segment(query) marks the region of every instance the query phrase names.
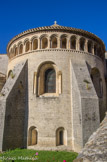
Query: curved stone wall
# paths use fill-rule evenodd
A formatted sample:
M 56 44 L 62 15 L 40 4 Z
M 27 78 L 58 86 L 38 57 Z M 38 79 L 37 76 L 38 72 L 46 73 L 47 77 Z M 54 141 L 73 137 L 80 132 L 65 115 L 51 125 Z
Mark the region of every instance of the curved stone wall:
M 36 90 L 33 89 L 34 84 L 33 86 L 34 73 L 37 74 L 39 66 L 45 62 L 51 62 L 55 63 L 56 67 L 58 68 L 57 73 L 62 72 L 62 87 L 66 87 L 65 86 L 67 82 L 68 84 L 68 85 L 65 89 L 63 88 L 63 92 L 61 93 L 67 93 L 70 95 L 71 95 L 70 88 L 71 90 L 70 79 L 70 60 L 74 59 L 78 61 L 81 65 L 81 61 L 84 60 L 87 62 L 87 66 L 91 77 L 91 71 L 93 68 L 97 68 L 99 70 L 100 74 L 100 79 L 102 80 L 103 88 L 103 93 L 101 97 L 100 98 L 102 104 L 101 106 L 102 112 L 102 116 L 103 116 L 105 111 L 106 103 L 105 98 L 106 100 L 106 92 L 105 90 L 106 88 L 104 74 L 104 68 L 102 60 L 97 56 L 95 55 L 91 55 L 90 53 L 82 52 L 74 50 L 58 49 L 46 49 L 44 50 L 33 51 L 26 54 L 21 55 L 21 57 L 17 56 L 16 58 L 11 60 L 8 65 L 8 72 L 13 69 L 15 65 L 21 62 L 21 61 L 28 60 L 28 70 L 29 88 L 29 96 L 33 96 L 34 99 L 35 97 L 34 93 L 33 95 L 34 90 L 36 94 Z M 36 102 L 36 98 L 35 101 L 33 102 Z M 59 94 L 58 96 L 60 97 Z M 70 100 L 69 102 L 71 102 Z M 103 106 L 103 110 L 102 108 Z M 102 118 L 104 117 L 100 117 Z
M 103 42 L 99 38 L 92 34 L 81 30 L 75 30 L 71 28 L 65 28 L 58 26 L 53 27 L 45 27 L 38 29 L 28 31 L 17 36 L 12 39 L 9 43 L 7 49 L 9 58 L 8 71 L 8 77 L 11 73 L 15 79 L 14 68 L 15 67 L 15 71 L 17 74 L 18 70 L 17 65 L 24 61 L 28 60 L 28 74 L 26 74 L 28 77 L 28 85 L 25 85 L 28 87 L 26 103 L 28 107 L 28 124 L 27 133 L 28 131 L 27 139 L 28 145 L 35 145 L 47 147 L 55 147 L 59 145 L 70 146 L 73 150 L 77 151 L 81 149 L 91 133 L 98 127 L 99 121 L 103 119 L 104 117 L 106 106 L 106 88 L 104 74 L 105 74 L 104 67 L 104 58 L 105 48 Z M 45 88 L 45 83 L 46 81 L 45 74 L 48 69 L 54 71 L 53 75 L 50 74 L 54 81 L 54 85 L 55 89 L 54 89 L 53 93 L 46 93 Z M 64 137 L 63 141 L 60 140 L 59 137 L 62 133 Z M 17 80 L 24 85 L 23 80 L 23 76 L 21 76 L 21 80 Z M 87 129 L 90 124 L 90 128 L 88 131 Z M 52 85 L 50 87 L 52 88 L 53 83 L 50 81 Z M 77 132 L 76 127 L 79 127 Z

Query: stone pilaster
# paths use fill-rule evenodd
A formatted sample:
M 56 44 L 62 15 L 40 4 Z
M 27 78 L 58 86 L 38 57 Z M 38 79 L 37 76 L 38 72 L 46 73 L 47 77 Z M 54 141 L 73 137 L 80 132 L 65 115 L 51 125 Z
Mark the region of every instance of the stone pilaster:
M 60 37 L 58 37 L 57 42 L 57 48 L 61 48 L 61 41 Z
M 80 46 L 80 39 L 81 38 L 77 37 L 76 42 L 76 50 L 78 50 L 79 52 Z
M 32 49 L 32 42 L 30 40 L 29 45 L 29 51 L 33 50 Z
M 71 39 L 67 38 L 67 49 L 70 49 L 70 41 L 69 40 Z
M 25 53 L 26 44 L 24 42 L 23 47 L 23 53 Z
M 34 78 L 33 89 L 33 93 L 36 94 L 36 90 L 37 82 L 37 72 L 34 72 Z
M 47 46 L 48 49 L 51 48 L 51 40 L 49 36 L 48 41 L 48 48 Z
M 88 40 L 86 38 L 84 45 L 84 51 L 87 52 L 88 52 Z
M 94 56 L 94 43 L 92 41 L 92 53 Z
M 39 37 L 38 42 L 38 50 L 41 49 L 41 39 Z

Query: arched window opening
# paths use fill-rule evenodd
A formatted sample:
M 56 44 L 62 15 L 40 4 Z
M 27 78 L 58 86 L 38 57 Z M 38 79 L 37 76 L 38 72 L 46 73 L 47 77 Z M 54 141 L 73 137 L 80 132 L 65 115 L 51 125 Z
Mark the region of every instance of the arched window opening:
M 9 53 L 9 58 L 12 58 L 14 55 L 14 49 L 12 47 Z
M 31 127 L 29 130 L 29 136 L 28 141 L 28 145 L 36 145 L 38 142 L 38 132 L 36 128 L 37 127 Z
M 94 86 L 97 94 L 99 96 L 97 97 L 102 97 L 103 93 L 102 95 L 103 89 L 102 85 L 103 87 L 102 83 L 102 79 L 101 79 L 99 70 L 97 68 L 93 68 L 91 71 L 91 78 Z
M 12 74 L 13 73 L 11 69 L 8 73 L 8 77 L 12 75 Z
M 60 130 L 59 133 L 59 145 L 63 145 L 63 130 Z
M 92 53 L 92 42 L 90 41 L 88 41 L 88 52 L 91 53 Z
M 19 54 L 22 54 L 23 52 L 23 47 L 22 43 L 19 47 Z
M 102 57 L 102 54 L 101 47 L 99 47 L 97 53 L 98 56 L 101 57 Z
M 73 35 L 73 37 L 71 37 L 71 49 L 76 49 L 76 39 Z
M 18 55 L 18 49 L 19 48 L 15 47 L 15 56 Z
M 42 49 L 44 49 L 48 47 L 48 39 L 44 37 L 43 39 L 42 37 Z
M 60 96 L 58 95 L 62 93 L 62 72 L 57 70 L 59 69 L 57 67 L 53 62 L 48 61 L 50 62 L 47 62 L 43 63 L 38 67 L 38 71 L 34 73 L 34 79 L 33 90 L 34 94 L 37 94 L 37 96 L 51 96 L 49 97 L 54 96 Z
M 44 88 L 45 88 L 44 92 L 47 93 L 55 93 L 56 91 L 56 74 L 54 69 L 50 68 L 49 70 L 48 68 L 45 72 L 45 76 L 44 80 L 45 78 L 44 83 Z
M 36 38 L 33 42 L 33 50 L 36 50 L 38 47 L 38 40 Z
M 17 47 L 13 47 L 13 56 L 15 56 L 15 48 Z
M 30 42 L 28 40 L 25 45 L 25 52 L 28 52 L 30 49 Z
M 85 40 L 86 39 L 82 38 L 80 40 L 80 50 L 83 51 L 84 51 L 85 44 Z
M 51 48 L 57 48 L 57 39 L 54 35 L 54 37 L 52 37 L 51 42 Z
M 98 46 L 94 45 L 94 54 L 97 55 L 97 47 Z
M 67 48 L 67 41 L 66 37 L 62 37 L 61 40 L 61 48 Z
M 62 127 L 61 127 L 57 129 L 56 132 L 56 146 L 63 145 L 67 145 L 67 134 L 66 130 Z

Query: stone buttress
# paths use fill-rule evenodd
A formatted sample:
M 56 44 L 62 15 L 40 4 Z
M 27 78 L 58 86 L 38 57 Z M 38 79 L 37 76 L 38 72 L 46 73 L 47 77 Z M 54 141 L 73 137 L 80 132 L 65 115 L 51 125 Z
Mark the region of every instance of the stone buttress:
M 0 151 L 4 151 L 4 150 L 16 148 L 20 147 L 24 147 L 26 146 L 27 128 L 27 117 L 26 113 L 27 109 L 27 86 L 28 79 L 27 78 L 27 61 L 26 61 L 16 65 L 16 66 L 13 70 L 8 79 L 1 92 L 0 103 Z
M 72 114 L 72 132 L 73 146 L 74 150 L 79 152 L 87 141 L 90 136 L 98 127 L 100 123 L 99 114 L 99 103 L 97 95 L 91 80 L 87 65 L 85 61 L 83 60 L 78 61 L 76 60 L 72 60 L 71 63 L 71 86 L 72 84 L 71 92 Z

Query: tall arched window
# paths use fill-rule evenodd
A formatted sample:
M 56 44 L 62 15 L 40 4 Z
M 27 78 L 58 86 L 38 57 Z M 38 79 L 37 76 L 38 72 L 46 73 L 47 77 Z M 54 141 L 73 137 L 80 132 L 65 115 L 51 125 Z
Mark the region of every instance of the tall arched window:
M 58 69 L 56 65 L 52 62 L 49 61 L 49 62 L 42 63 L 38 68 L 38 71 L 34 73 L 34 80 L 33 89 L 34 95 L 36 92 L 37 96 L 60 96 L 58 95 L 62 93 L 62 72 L 60 71 L 58 71 Z
M 33 50 L 36 50 L 38 47 L 38 41 L 39 40 L 35 39 L 33 41 Z
M 45 87 L 44 92 L 47 93 L 55 93 L 56 91 L 56 77 L 55 70 L 51 68 L 49 70 L 48 68 L 45 72 L 45 76 L 44 80 L 45 78 L 44 83 L 44 89 Z
M 61 127 L 57 129 L 56 132 L 56 146 L 63 145 L 67 145 L 67 131 L 62 127 Z
M 48 47 L 48 39 L 45 37 L 43 37 L 42 40 L 42 49 L 44 49 Z
M 19 48 L 15 47 L 15 56 L 18 55 L 18 49 Z
M 76 49 L 76 40 L 75 36 L 72 36 L 70 42 L 70 48 L 72 49 Z
M 28 52 L 30 49 L 30 42 L 28 40 L 25 44 L 25 52 Z
M 86 39 L 82 38 L 80 40 L 80 50 L 84 51 L 85 44 L 85 40 Z
M 67 48 L 67 41 L 66 36 L 62 36 L 61 39 L 61 48 Z
M 92 42 L 90 41 L 88 41 L 88 52 L 91 53 L 92 53 Z
M 94 45 L 94 54 L 97 55 L 97 47 L 98 46 Z
M 97 51 L 97 55 L 100 57 L 102 57 L 101 47 L 99 47 Z
M 57 48 L 57 39 L 54 35 L 51 39 L 51 48 Z
M 22 54 L 23 52 L 23 47 L 22 43 L 19 47 L 19 54 Z

